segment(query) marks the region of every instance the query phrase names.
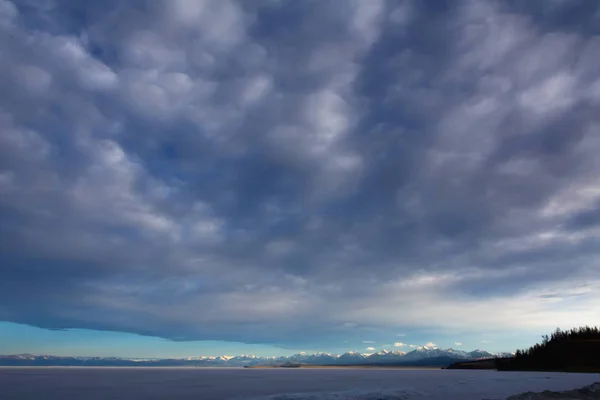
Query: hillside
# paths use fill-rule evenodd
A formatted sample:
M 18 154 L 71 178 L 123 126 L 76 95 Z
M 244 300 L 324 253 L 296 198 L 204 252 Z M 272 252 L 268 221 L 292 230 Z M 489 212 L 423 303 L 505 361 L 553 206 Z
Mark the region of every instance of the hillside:
M 542 342 L 524 350 L 517 350 L 515 356 L 502 365 L 499 365 L 499 370 L 523 370 L 585 372 L 600 372 L 600 329 L 596 327 L 590 327 L 586 326 L 565 331 L 558 329 L 550 336 L 545 335 Z

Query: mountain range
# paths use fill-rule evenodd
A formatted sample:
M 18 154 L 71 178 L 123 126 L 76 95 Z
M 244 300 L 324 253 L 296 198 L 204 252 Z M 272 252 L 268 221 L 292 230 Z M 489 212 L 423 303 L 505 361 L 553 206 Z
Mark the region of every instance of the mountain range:
M 383 350 L 375 353 L 348 352 L 341 354 L 319 353 L 299 353 L 291 356 L 269 357 L 261 357 L 253 355 L 224 356 L 212 357 L 205 356 L 176 359 L 129 358 L 107 357 L 71 357 L 44 355 L 21 354 L 17 355 L 0 355 L 0 366 L 175 366 L 220 367 L 271 366 L 291 365 L 356 365 L 441 365 L 458 361 L 473 360 L 500 357 L 513 357 L 512 353 L 491 353 L 480 349 L 469 352 L 452 349 L 442 349 L 423 346 L 409 352 Z

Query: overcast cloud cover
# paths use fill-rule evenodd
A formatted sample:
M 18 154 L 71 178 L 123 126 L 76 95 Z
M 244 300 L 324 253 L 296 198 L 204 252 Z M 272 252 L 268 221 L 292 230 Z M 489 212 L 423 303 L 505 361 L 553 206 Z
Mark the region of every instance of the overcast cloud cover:
M 434 332 L 462 343 L 461 333 L 538 331 L 600 322 L 600 3 L 586 0 L 523 1 L 284 1 L 138 1 L 0 0 L 0 320 L 54 329 L 83 328 L 129 332 L 177 340 L 212 339 L 293 347 L 406 340 L 395 335 L 413 331 Z

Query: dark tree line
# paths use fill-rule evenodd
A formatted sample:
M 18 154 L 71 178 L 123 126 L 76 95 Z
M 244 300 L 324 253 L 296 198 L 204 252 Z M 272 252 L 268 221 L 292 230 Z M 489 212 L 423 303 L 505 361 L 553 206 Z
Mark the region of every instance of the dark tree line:
M 505 364 L 502 369 L 523 370 L 549 370 L 572 371 L 595 371 L 600 370 L 600 328 L 586 326 L 563 331 L 557 328 L 550 336 L 546 335 L 542 336 L 542 342 L 534 345 L 524 350 L 517 350 L 514 357 Z

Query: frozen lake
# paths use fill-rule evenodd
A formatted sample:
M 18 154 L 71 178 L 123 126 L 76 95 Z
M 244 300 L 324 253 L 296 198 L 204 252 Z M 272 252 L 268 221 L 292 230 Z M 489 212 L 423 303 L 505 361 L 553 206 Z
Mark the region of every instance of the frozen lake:
M 19 368 L 0 367 L 0 400 L 44 399 L 48 400 L 143 399 L 195 399 L 199 400 L 258 399 L 298 400 L 347 399 L 393 400 L 404 399 L 458 399 L 463 400 L 502 399 L 525 391 L 564 390 L 577 388 L 600 381 L 600 374 L 584 374 L 443 370 L 369 369 L 213 369 L 167 368 Z

